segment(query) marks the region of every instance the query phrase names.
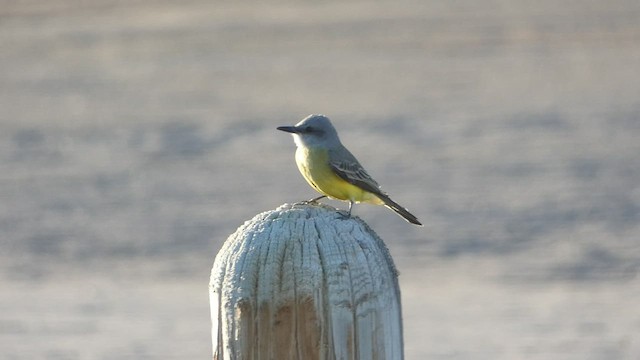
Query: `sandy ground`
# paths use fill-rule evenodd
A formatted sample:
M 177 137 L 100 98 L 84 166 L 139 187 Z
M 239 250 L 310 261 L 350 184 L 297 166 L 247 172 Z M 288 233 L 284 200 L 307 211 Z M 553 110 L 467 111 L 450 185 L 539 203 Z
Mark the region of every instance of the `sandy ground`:
M 241 223 L 262 211 L 315 195 L 294 168 L 292 139 L 274 127 L 294 123 L 311 112 L 328 114 L 353 152 L 391 195 L 421 218 L 425 228 L 413 227 L 384 208 L 362 205 L 354 209 L 387 243 L 401 273 L 407 359 L 638 359 L 640 350 L 640 2 L 537 1 L 219 2 L 25 0 L 0 2 L 0 347 L 1 359 L 201 359 L 210 357 L 208 277 L 213 259 L 225 238 Z

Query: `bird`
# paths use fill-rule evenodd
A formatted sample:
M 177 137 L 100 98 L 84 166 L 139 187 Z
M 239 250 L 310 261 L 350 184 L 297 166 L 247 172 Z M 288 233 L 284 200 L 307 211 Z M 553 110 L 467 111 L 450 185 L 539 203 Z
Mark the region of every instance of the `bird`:
M 421 222 L 405 208 L 394 201 L 386 193 L 382 191 L 379 185 L 367 172 L 355 157 L 341 142 L 337 132 L 329 118 L 323 115 L 313 114 L 308 116 L 293 126 L 280 126 L 276 129 L 292 134 L 297 148 L 295 158 L 298 169 L 309 185 L 322 195 L 306 202 L 315 202 L 326 197 L 350 202 L 347 216 L 351 217 L 351 211 L 354 203 L 367 203 L 386 206 L 410 223 L 421 226 Z

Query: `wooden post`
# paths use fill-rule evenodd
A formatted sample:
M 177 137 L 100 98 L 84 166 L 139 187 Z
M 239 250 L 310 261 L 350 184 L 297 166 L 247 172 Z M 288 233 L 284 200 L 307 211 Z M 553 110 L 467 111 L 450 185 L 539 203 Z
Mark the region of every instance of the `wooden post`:
M 213 349 L 213 359 L 281 360 L 292 359 L 308 360 L 323 359 L 403 359 L 403 339 L 400 295 L 395 266 L 382 240 L 360 219 L 346 217 L 330 207 L 316 204 L 304 205 L 285 204 L 277 209 L 260 214 L 248 221 L 229 237 L 216 257 L 211 274 L 210 295 Z

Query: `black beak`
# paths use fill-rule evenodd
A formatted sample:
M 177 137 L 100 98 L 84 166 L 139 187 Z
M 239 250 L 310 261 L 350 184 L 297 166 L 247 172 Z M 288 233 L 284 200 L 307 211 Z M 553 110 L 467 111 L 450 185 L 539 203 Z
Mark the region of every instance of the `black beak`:
M 291 133 L 298 133 L 300 132 L 299 129 L 294 126 L 281 126 L 276 129 L 279 130 Z

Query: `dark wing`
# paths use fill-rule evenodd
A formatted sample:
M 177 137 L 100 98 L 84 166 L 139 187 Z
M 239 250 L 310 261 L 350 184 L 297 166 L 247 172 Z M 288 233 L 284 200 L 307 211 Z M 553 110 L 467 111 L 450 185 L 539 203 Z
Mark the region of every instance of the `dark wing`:
M 335 153 L 330 153 L 329 165 L 338 176 L 348 182 L 365 190 L 374 194 L 383 194 L 377 182 L 373 179 L 359 163 L 352 154 L 343 148 L 338 157 Z
M 378 196 L 378 198 L 384 202 L 385 206 L 394 211 L 409 222 L 421 226 L 422 225 L 415 215 L 409 212 L 408 210 L 392 200 L 388 195 L 382 192 L 378 184 L 364 169 L 350 152 L 346 148 L 330 151 L 329 164 L 332 170 L 341 178 L 350 183 Z

